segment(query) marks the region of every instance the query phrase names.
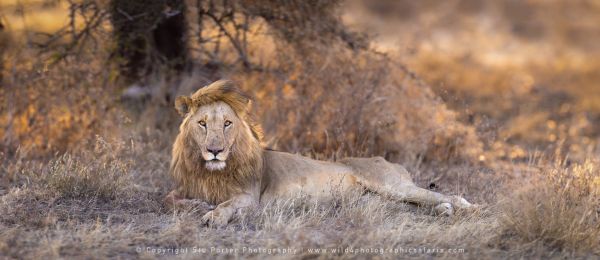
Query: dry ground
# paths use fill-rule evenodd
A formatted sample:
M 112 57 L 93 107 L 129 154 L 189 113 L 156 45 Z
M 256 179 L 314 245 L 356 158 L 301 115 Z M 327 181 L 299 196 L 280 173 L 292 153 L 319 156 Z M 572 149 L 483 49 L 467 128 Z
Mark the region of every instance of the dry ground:
M 333 194 L 336 200 L 328 202 L 316 202 L 301 196 L 295 200 L 281 201 L 245 212 L 225 228 L 217 229 L 200 226 L 199 218 L 206 211 L 202 206 L 174 212 L 167 211 L 161 201 L 172 185 L 167 175 L 169 139 L 162 133 L 147 133 L 124 141 L 109 142 L 99 137 L 88 151 L 77 155 L 66 154 L 47 161 L 27 160 L 25 154 L 20 154 L 3 164 L 3 175 L 13 179 L 3 186 L 0 210 L 1 235 L 0 248 L 3 256 L 11 258 L 129 257 L 158 258 L 176 256 L 184 258 L 210 257 L 223 258 L 242 256 L 261 259 L 267 256 L 283 258 L 327 258 L 412 257 L 425 258 L 442 256 L 454 258 L 531 257 L 591 257 L 599 252 L 597 246 L 600 236 L 598 226 L 598 164 L 591 163 L 567 168 L 542 167 L 533 178 L 520 171 L 520 180 L 506 181 L 474 166 L 458 166 L 435 176 L 455 179 L 455 184 L 437 182 L 442 192 L 453 193 L 463 189 L 468 199 L 483 204 L 484 208 L 476 212 L 460 212 L 454 217 L 436 217 L 426 209 L 398 202 L 373 194 Z M 413 169 L 415 176 L 423 182 L 419 169 Z
M 597 258 L 600 253 L 600 166 L 598 151 L 599 121 L 596 48 L 578 35 L 592 29 L 595 16 L 582 11 L 599 7 L 590 1 L 566 6 L 585 19 L 556 29 L 542 17 L 560 15 L 561 3 L 538 3 L 535 23 L 512 11 L 524 9 L 517 1 L 498 1 L 483 7 L 471 1 L 448 1 L 443 7 L 431 1 L 392 1 L 401 4 L 400 10 L 411 10 L 402 21 L 383 22 L 399 26 L 374 26 L 377 20 L 362 11 L 395 10 L 389 6 L 358 9 L 363 22 L 356 27 L 381 30 L 370 48 L 387 51 L 387 57 L 370 51 L 350 52 L 338 46 L 312 46 L 310 53 L 296 53 L 289 46 L 257 32 L 251 47 L 258 63 L 268 56 L 264 71 L 247 71 L 231 65 L 210 73 L 200 68 L 190 81 L 207 82 L 223 76 L 235 79 L 256 98 L 256 112 L 266 131 L 269 147 L 331 161 L 347 155 L 360 156 L 382 155 L 407 167 L 419 185 L 449 194 L 461 195 L 484 206 L 477 212 L 460 212 L 454 217 L 435 217 L 429 210 L 368 193 L 334 194 L 334 201 L 316 202 L 299 195 L 297 200 L 281 201 L 244 212 L 225 228 L 217 229 L 200 226 L 199 219 L 207 209 L 200 206 L 174 212 L 167 210 L 161 200 L 174 185 L 167 173 L 171 147 L 178 121 L 170 101 L 154 97 L 142 105 L 125 102 L 119 98 L 124 88 L 115 77 L 115 68 L 105 63 L 111 46 L 105 42 L 55 64 L 50 62 L 56 53 L 40 51 L 25 44 L 27 21 L 19 12 L 2 13 L 2 18 L 11 21 L 14 30 L 0 36 L 0 53 L 3 57 L 0 111 L 0 258 L 213 258 L 400 258 Z M 157 80 L 152 87 L 161 91 L 179 84 L 178 92 L 189 92 L 189 84 Z M 352 8 L 344 15 L 350 25 L 359 14 Z M 389 50 L 396 37 L 409 39 Z M 40 9 L 55 12 L 62 5 L 50 5 Z M 19 9 L 18 3 L 10 1 L 8 10 Z M 261 49 L 277 49 L 279 53 L 260 53 Z M 458 12 L 467 14 L 456 20 L 452 14 Z M 529 32 L 542 27 L 544 35 Z M 536 34 L 536 40 L 520 39 Z

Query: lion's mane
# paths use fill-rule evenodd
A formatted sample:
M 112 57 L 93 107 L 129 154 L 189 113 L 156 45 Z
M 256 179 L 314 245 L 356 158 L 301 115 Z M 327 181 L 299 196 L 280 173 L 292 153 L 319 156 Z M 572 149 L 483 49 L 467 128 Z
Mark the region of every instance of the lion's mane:
M 250 185 L 258 185 L 262 177 L 263 161 L 262 155 L 263 151 L 261 145 L 262 131 L 259 125 L 253 121 L 250 113 L 251 101 L 248 96 L 238 90 L 231 81 L 220 80 L 198 90 L 190 97 L 181 97 L 177 99 L 176 106 L 184 118 L 173 146 L 170 173 L 179 184 L 181 195 L 188 197 L 200 198 L 210 203 L 217 204 L 224 202 L 233 195 L 241 192 Z M 219 101 L 223 101 L 231 107 L 243 123 L 240 127 L 246 128 L 235 140 L 225 169 L 221 171 L 209 171 L 204 167 L 201 152 L 188 130 L 189 118 L 198 108 Z

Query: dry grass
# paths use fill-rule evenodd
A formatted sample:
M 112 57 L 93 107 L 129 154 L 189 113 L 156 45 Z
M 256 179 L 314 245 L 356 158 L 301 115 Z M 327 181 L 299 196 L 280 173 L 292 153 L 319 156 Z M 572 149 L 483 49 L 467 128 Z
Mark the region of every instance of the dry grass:
M 59 197 L 72 198 L 91 198 L 111 200 L 123 195 L 126 186 L 131 180 L 127 179 L 128 165 L 120 160 L 113 158 L 103 158 L 99 156 L 92 161 L 75 158 L 71 155 L 66 154 L 48 163 L 49 165 L 49 171 L 40 177 L 44 178 L 50 190 L 57 193 Z
M 426 48 L 414 55 L 393 53 L 379 54 L 368 49 L 350 50 L 339 42 L 287 42 L 257 29 L 247 47 L 250 61 L 261 66 L 260 70 L 246 70 L 234 62 L 236 53 L 224 46 L 222 67 L 212 74 L 201 69 L 179 85 L 160 79 L 152 86 L 158 91 L 144 104 L 132 105 L 119 100 L 123 88 L 112 65 L 107 63 L 111 45 L 104 41 L 58 63 L 50 63 L 54 54 L 16 44 L 4 45 L 0 105 L 0 258 L 160 258 L 169 257 L 328 258 L 414 257 L 421 258 L 595 258 L 600 254 L 596 245 L 600 242 L 600 174 L 595 142 L 600 130 L 592 123 L 596 112 L 591 103 L 595 63 L 566 58 L 544 67 L 532 63 L 516 64 L 507 59 L 490 66 L 483 57 L 489 54 L 485 49 L 473 48 L 468 59 L 455 52 Z M 191 92 L 189 82 L 208 82 L 221 76 L 235 79 L 255 97 L 255 109 L 266 131 L 268 146 L 330 161 L 346 156 L 382 156 L 407 166 L 418 184 L 444 193 L 464 195 L 468 200 L 484 205 L 478 212 L 461 212 L 449 218 L 435 216 L 425 209 L 368 193 L 334 194 L 332 201 L 314 201 L 300 194 L 296 199 L 278 201 L 242 212 L 227 228 L 215 229 L 201 226 L 199 219 L 207 209 L 199 206 L 173 212 L 166 209 L 161 200 L 174 186 L 167 173 L 171 146 L 178 118 L 163 94 Z M 564 77 L 550 77 L 565 65 L 584 88 L 557 93 L 555 84 L 547 88 L 530 82 L 551 82 L 557 78 L 573 83 Z M 484 46 L 484 34 L 458 34 Z M 434 8 L 423 1 L 423 6 L 413 3 L 413 10 Z M 416 46 L 427 46 L 430 41 L 411 39 Z M 406 20 L 425 23 L 427 15 Z M 471 27 L 457 22 L 449 30 Z M 410 69 L 394 60 L 399 56 L 408 63 Z M 500 35 L 512 43 L 508 31 Z M 512 55 L 531 61 L 521 52 Z M 252 28 L 266 27 L 259 20 Z M 238 249 L 233 253 L 219 250 Z
M 507 235 L 513 235 L 519 237 L 522 244 L 517 247 L 521 250 L 529 250 L 533 247 L 542 245 L 559 249 L 569 249 L 579 252 L 598 254 L 598 244 L 600 240 L 600 177 L 597 163 L 588 162 L 582 165 L 576 165 L 566 168 L 561 166 L 544 168 L 536 175 L 519 180 L 512 194 L 508 194 L 501 200 L 502 224 L 503 232 Z

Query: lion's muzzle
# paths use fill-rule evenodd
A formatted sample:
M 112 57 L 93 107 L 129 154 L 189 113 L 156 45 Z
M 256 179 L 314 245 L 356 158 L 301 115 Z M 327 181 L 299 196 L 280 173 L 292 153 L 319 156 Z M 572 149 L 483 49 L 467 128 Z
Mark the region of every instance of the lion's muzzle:
M 223 161 L 221 161 L 216 159 L 214 160 L 206 161 L 205 165 L 208 171 L 215 171 L 222 170 L 226 167 L 226 163 Z
M 223 149 L 215 148 L 207 148 L 205 152 L 202 153 L 205 160 L 205 164 L 207 169 L 211 171 L 220 170 L 224 169 L 226 165 L 225 161 L 227 158 L 228 152 Z

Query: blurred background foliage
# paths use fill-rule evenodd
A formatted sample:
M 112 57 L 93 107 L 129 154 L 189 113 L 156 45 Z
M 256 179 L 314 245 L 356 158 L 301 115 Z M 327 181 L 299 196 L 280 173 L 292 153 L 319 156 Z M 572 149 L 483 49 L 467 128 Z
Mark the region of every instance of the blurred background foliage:
M 42 154 L 74 149 L 97 134 L 121 133 L 132 127 L 162 129 L 170 137 L 178 121 L 170 105 L 176 95 L 187 94 L 213 80 L 225 77 L 234 79 L 255 97 L 257 113 L 267 132 L 267 145 L 279 149 L 329 158 L 344 155 L 382 155 L 391 160 L 405 162 L 468 162 L 492 164 L 496 161 L 527 161 L 533 151 L 582 161 L 597 150 L 600 116 L 599 49 L 597 43 L 600 37 L 600 2 L 588 0 L 566 1 L 482 1 L 468 0 L 434 1 L 262 1 L 203 1 L 165 0 L 148 3 L 144 1 L 118 1 L 3 0 L 1 4 L 2 106 L 0 134 L 3 153 L 14 153 L 18 147 Z

